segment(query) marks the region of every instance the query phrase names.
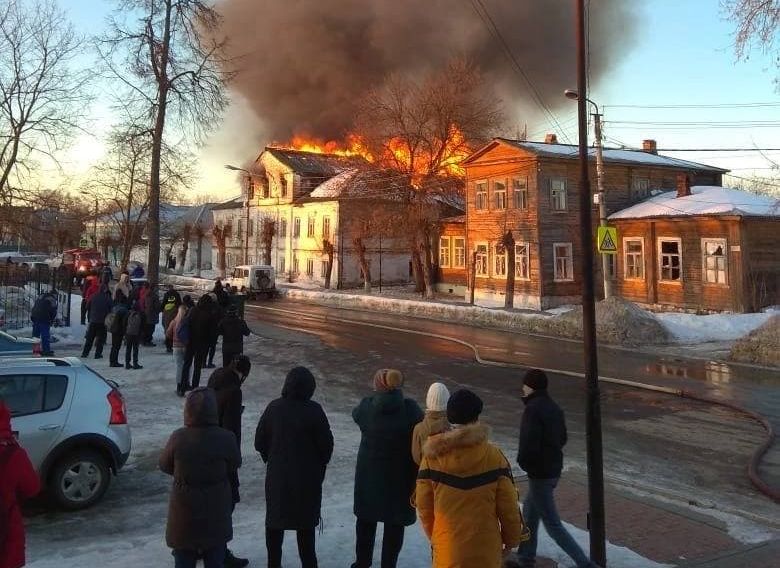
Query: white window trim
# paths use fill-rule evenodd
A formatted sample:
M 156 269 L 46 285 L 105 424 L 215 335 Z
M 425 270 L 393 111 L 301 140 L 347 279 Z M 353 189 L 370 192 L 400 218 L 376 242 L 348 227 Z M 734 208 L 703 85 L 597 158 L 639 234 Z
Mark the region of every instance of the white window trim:
M 499 211 L 503 211 L 508 209 L 508 187 L 507 180 L 493 180 L 493 191 L 492 193 L 494 209 Z M 498 199 L 498 194 L 503 192 L 503 206 L 499 206 Z M 503 184 L 503 190 L 496 189 L 496 184 Z
M 474 193 L 475 197 L 474 204 L 475 211 L 480 212 L 486 212 L 490 210 L 490 199 L 489 184 L 488 180 L 478 180 L 474 182 Z M 485 208 L 478 208 L 478 197 L 479 193 L 485 193 Z M 478 191 L 478 186 L 484 183 L 484 192 Z
M 567 178 L 559 177 L 552 177 L 549 181 L 549 189 L 550 211 L 554 213 L 564 213 L 568 211 L 568 206 L 569 202 L 568 197 L 568 182 Z M 553 191 L 553 181 L 563 181 L 563 208 L 557 210 L 554 206 Z
M 515 279 L 523 281 L 531 281 L 530 249 L 530 242 L 515 242 L 515 267 L 512 268 L 515 272 Z M 527 261 L 526 265 L 527 265 L 528 272 L 527 276 L 517 276 L 517 268 L 518 260 L 521 256 L 525 256 Z M 525 255 L 517 255 L 517 246 L 525 246 Z
M 726 238 L 712 237 L 701 238 L 702 275 L 702 283 L 707 286 L 726 288 L 730 287 L 729 260 L 729 252 L 728 243 Z M 717 243 L 722 245 L 724 253 L 725 264 L 724 268 L 725 274 L 725 283 L 714 282 L 710 282 L 707 280 L 706 253 L 706 243 Z
M 681 285 L 684 280 L 683 262 L 682 243 L 682 239 L 679 237 L 657 237 L 657 250 L 658 272 L 657 279 L 659 283 L 674 285 Z M 668 280 L 663 278 L 662 271 L 662 242 L 678 242 L 678 250 L 680 261 L 680 278 L 677 280 Z
M 492 257 L 490 265 L 493 278 L 505 280 L 508 276 L 508 252 L 504 248 L 504 253 L 499 253 L 500 243 L 496 243 L 492 245 L 492 254 L 488 254 Z M 504 273 L 500 274 L 497 270 L 497 259 L 502 256 L 504 257 Z
M 557 242 L 553 244 L 553 282 L 574 282 L 574 277 L 573 248 L 573 243 L 569 242 Z M 566 258 L 568 258 L 570 262 L 570 266 L 571 278 L 557 278 L 557 261 L 559 257 L 556 256 L 556 247 L 564 246 L 568 248 L 569 253 Z
M 486 267 L 487 269 L 484 274 L 475 271 L 476 278 L 481 278 L 485 279 L 489 278 L 490 272 L 490 246 L 488 242 L 484 241 L 485 242 L 475 242 L 474 247 L 474 252 L 477 252 L 480 246 L 484 246 L 486 251 Z
M 623 260 L 624 266 L 623 279 L 627 281 L 645 281 L 646 277 L 645 257 L 644 238 L 642 237 L 623 237 Z M 642 278 L 627 276 L 627 269 L 628 265 L 627 261 L 628 255 L 628 241 L 639 241 L 641 245 L 642 273 Z
M 462 237 L 451 237 L 452 254 L 451 259 L 451 268 L 459 269 L 463 269 L 466 267 L 467 261 L 466 238 Z M 456 261 L 456 248 L 461 248 L 463 251 L 463 262 L 459 265 Z M 456 247 L 455 241 L 459 239 L 462 243 L 462 247 Z
M 451 268 L 453 263 L 452 254 L 452 238 L 449 236 L 440 236 L 439 241 L 439 268 Z M 447 257 L 448 261 L 446 264 L 441 262 L 442 255 L 441 254 L 442 249 L 446 247 L 443 246 L 446 240 Z
M 527 210 L 529 207 L 529 201 L 528 180 L 528 176 L 516 176 L 511 178 L 512 208 L 523 211 Z M 517 202 L 516 195 L 521 192 L 524 196 L 524 202 L 525 202 L 523 207 L 518 207 Z M 515 188 L 515 181 L 520 181 L 525 183 L 524 187 L 521 191 Z

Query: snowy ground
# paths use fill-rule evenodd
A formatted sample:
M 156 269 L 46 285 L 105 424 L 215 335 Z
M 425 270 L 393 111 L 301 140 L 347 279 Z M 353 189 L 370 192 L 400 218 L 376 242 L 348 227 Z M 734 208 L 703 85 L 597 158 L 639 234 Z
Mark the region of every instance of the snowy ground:
M 182 401 L 174 393 L 174 359 L 158 348 L 142 348 L 140 362 L 145 368 L 141 371 L 109 369 L 107 359 L 89 362 L 95 369 L 118 382 L 126 398 L 133 435 L 133 450 L 127 466 L 113 484 L 104 501 L 92 509 L 79 513 L 39 512 L 28 521 L 28 565 L 32 568 L 89 568 L 103 566 L 126 568 L 172 566 L 172 560 L 163 540 L 170 478 L 156 470 L 157 457 L 169 434 L 181 424 Z M 243 418 L 244 435 L 242 442 L 244 465 L 241 470 L 242 498 L 234 516 L 235 536 L 231 548 L 239 554 L 250 558 L 253 566 L 265 566 L 263 484 L 265 469 L 253 448 L 253 433 L 262 409 L 280 392 L 285 371 L 295 364 L 308 365 L 319 379 L 315 397 L 327 410 L 335 438 L 335 452 L 326 477 L 322 532 L 318 537 L 318 551 L 322 568 L 346 567 L 353 558 L 354 534 L 352 508 L 352 485 L 359 434 L 348 413 L 356 401 L 352 392 L 353 382 L 341 376 L 327 375 L 318 369 L 315 345 L 318 340 L 297 334 L 291 338 L 277 339 L 253 336 L 245 346 L 255 365 L 244 389 L 246 408 Z M 430 567 L 429 545 L 419 525 L 409 527 L 399 565 L 405 568 Z M 625 568 L 646 568 L 662 566 L 626 549 L 609 544 L 610 565 Z M 543 532 L 540 536 L 540 555 L 554 559 L 564 566 L 573 565 Z M 294 537 L 287 535 L 284 552 L 287 565 L 297 565 Z M 587 549 L 587 533 L 569 525 L 576 539 Z M 64 342 L 58 350 L 60 355 L 78 354 L 78 348 L 64 348 Z M 510 455 L 513 448 L 506 446 L 503 450 Z

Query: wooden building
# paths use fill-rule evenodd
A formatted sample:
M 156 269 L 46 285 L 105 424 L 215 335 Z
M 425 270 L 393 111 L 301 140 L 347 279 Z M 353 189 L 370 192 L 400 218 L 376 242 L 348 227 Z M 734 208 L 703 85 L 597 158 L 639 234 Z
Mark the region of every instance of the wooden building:
M 515 270 L 515 306 L 544 309 L 580 301 L 581 289 L 580 275 L 578 149 L 573 145 L 558 144 L 554 135 L 548 135 L 546 142 L 530 142 L 496 138 L 465 160 L 467 205 L 465 232 L 468 267 L 441 270 L 439 289 L 449 289 L 449 284 L 466 280 L 475 254 L 475 297 L 484 302 L 504 303 L 507 270 Z M 656 142 L 648 140 L 643 143 L 644 150 L 604 149 L 606 202 L 609 212 L 618 211 L 647 198 L 651 188 L 675 188 L 678 174 L 689 176 L 696 184 L 720 186 L 726 170 L 656 154 Z M 501 236 L 510 230 L 515 240 L 515 266 L 507 267 L 507 253 L 500 244 Z M 591 169 L 591 190 L 596 193 L 595 165 Z M 440 248 L 448 246 L 446 238 L 440 242 Z M 599 218 L 594 212 L 594 227 Z M 590 148 L 591 160 L 595 157 Z
M 690 311 L 754 311 L 780 302 L 780 200 L 727 188 L 708 186 L 690 186 L 681 178 L 676 191 L 667 191 L 611 215 L 610 224 L 618 228 L 618 249 L 615 293 L 633 301 L 661 309 L 680 309 Z

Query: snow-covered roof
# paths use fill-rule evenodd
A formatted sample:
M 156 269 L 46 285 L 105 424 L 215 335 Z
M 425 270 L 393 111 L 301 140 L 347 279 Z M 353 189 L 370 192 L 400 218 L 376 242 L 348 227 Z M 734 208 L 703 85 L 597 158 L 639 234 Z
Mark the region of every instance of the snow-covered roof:
M 269 146 L 264 150 L 272 155 L 299 175 L 310 176 L 332 176 L 356 165 L 365 163 L 365 159 L 358 156 L 344 156 L 332 154 L 310 152 Z
M 603 158 L 606 163 L 638 164 L 651 166 L 724 173 L 728 170 L 704 164 L 638 150 L 614 148 L 603 148 Z M 502 138 L 497 138 L 467 158 L 464 163 L 468 163 L 489 149 L 495 143 L 504 143 L 527 151 L 540 156 L 567 159 L 578 159 L 579 155 L 578 146 L 565 144 L 552 144 L 541 142 L 520 141 Z M 588 150 L 590 159 L 595 159 L 595 148 L 591 147 Z
M 725 215 L 748 216 L 780 217 L 780 199 L 750 193 L 740 190 L 715 186 L 692 186 L 690 196 L 677 197 L 677 191 L 664 191 L 637 204 L 610 215 L 608 219 L 631 219 L 655 217 L 699 216 Z
M 401 199 L 411 188 L 400 181 L 397 173 L 387 170 L 362 169 L 354 168 L 343 172 L 327 180 L 315 188 L 308 196 L 302 199 L 323 200 L 332 200 L 352 198 Z

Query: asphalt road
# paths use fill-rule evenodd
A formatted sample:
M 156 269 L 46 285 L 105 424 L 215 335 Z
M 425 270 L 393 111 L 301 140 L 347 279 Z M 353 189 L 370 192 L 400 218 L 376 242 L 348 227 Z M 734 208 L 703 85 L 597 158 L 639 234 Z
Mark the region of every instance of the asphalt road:
M 537 366 L 571 372 L 582 372 L 581 343 L 392 315 L 340 309 L 286 300 L 248 305 L 247 318 L 258 335 L 281 339 L 287 331 L 315 336 L 320 344 L 316 357 L 318 364 L 332 373 L 348 364 L 363 370 L 367 382 L 372 368 L 394 365 L 405 370 L 411 378 L 407 389 L 422 402 L 429 382 L 440 377 L 452 387 L 470 387 L 486 400 L 486 418 L 497 435 L 511 442 L 517 431 L 522 410 L 520 395 L 522 368 L 507 369 L 477 364 L 472 349 L 451 341 L 388 329 L 396 328 L 457 338 L 477 346 L 481 357 L 525 367 Z M 714 498 L 725 508 L 774 516 L 774 505 L 751 486 L 745 472 L 750 455 L 763 438 L 763 429 L 742 416 L 712 405 L 603 383 L 601 401 L 603 416 L 605 471 L 608 479 L 678 498 L 710 503 Z M 735 402 L 765 415 L 780 429 L 780 373 L 713 362 L 664 357 L 628 349 L 600 349 L 600 375 L 690 390 L 710 397 Z M 566 411 L 572 438 L 566 454 L 572 468 L 585 470 L 584 380 L 553 372 L 551 391 Z M 760 470 L 769 485 L 780 486 L 780 458 L 775 447 Z M 356 397 L 367 383 L 352 384 Z

